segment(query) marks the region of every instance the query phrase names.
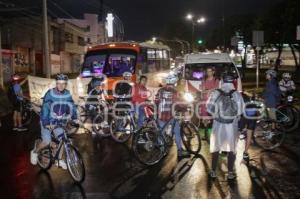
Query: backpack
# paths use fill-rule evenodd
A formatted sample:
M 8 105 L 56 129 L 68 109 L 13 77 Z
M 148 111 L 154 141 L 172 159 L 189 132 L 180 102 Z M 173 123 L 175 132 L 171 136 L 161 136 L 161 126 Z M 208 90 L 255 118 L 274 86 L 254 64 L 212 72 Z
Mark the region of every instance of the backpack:
M 233 93 L 237 91 L 233 90 L 231 90 L 231 91 L 227 93 L 220 89 L 218 89 L 216 90 L 220 93 L 215 102 L 215 106 L 217 107 L 217 111 L 215 114 L 214 119 L 219 122 L 222 123 L 228 124 L 233 122 L 235 117 L 238 115 L 238 106 L 236 100 L 235 102 L 232 96 Z
M 17 102 L 17 96 L 14 89 L 14 86 L 11 84 L 8 88 L 7 92 L 7 96 L 10 101 L 12 104 L 16 104 Z

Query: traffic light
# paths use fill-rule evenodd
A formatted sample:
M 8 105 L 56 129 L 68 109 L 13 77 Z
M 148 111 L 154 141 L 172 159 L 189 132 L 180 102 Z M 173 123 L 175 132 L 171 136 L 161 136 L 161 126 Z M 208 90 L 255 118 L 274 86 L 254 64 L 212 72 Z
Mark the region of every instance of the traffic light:
M 199 45 L 203 44 L 203 40 L 201 39 L 199 39 L 198 42 Z

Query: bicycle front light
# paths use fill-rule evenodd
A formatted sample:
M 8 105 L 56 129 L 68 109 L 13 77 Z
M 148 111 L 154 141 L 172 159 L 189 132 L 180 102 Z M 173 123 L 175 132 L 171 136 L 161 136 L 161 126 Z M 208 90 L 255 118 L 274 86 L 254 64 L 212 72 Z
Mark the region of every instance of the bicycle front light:
M 293 96 L 288 96 L 287 99 L 288 102 L 293 102 Z
M 184 96 L 183 97 L 186 102 L 193 102 L 194 100 L 194 96 L 190 93 L 184 93 Z

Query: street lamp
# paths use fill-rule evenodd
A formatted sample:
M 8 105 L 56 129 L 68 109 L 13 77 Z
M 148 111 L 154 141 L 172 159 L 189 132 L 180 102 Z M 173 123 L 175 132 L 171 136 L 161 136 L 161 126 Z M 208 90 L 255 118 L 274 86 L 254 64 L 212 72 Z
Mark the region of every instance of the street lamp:
M 198 19 L 197 22 L 198 23 L 203 23 L 207 20 L 203 17 L 202 17 Z
M 194 42 L 194 38 L 195 26 L 197 24 L 201 24 L 205 23 L 206 19 L 207 18 L 201 17 L 196 20 L 193 20 L 193 18 L 194 18 L 192 14 L 187 14 L 186 19 L 190 21 L 191 21 L 192 27 L 192 31 L 191 46 L 191 51 L 193 51 Z
M 193 15 L 191 14 L 187 14 L 186 18 L 189 20 L 192 20 L 193 19 Z

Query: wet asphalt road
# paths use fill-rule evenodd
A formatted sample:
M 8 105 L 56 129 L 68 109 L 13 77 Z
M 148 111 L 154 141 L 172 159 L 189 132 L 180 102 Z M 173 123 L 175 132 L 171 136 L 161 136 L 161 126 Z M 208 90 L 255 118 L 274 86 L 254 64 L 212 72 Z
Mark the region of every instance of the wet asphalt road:
M 167 157 L 159 164 L 152 167 L 146 167 L 140 164 L 134 157 L 131 150 L 130 144 L 118 144 L 110 139 L 102 139 L 87 133 L 76 135 L 73 141 L 78 148 L 84 158 L 86 169 L 86 179 L 82 185 L 78 185 L 74 184 L 67 171 L 60 169 L 54 166 L 47 172 L 41 172 L 39 168 L 30 164 L 30 154 L 34 141 L 39 135 L 38 118 L 34 119 L 29 132 L 19 133 L 9 131 L 10 127 L 9 118 L 5 118 L 0 132 L 0 170 L 1 174 L 0 179 L 0 198 L 7 199 L 28 199 L 35 198 L 42 199 L 55 198 L 59 199 L 64 198 L 89 198 L 93 199 L 134 198 L 140 199 L 147 198 L 197 199 L 210 198 L 285 198 L 276 188 L 276 183 L 274 186 L 274 180 L 270 179 L 266 173 L 266 169 L 263 170 L 256 162 L 264 155 L 260 150 L 255 148 L 251 151 L 254 160 L 248 168 L 241 158 L 241 153 L 238 154 L 236 164 L 237 180 L 232 182 L 226 181 L 226 159 L 224 156 L 219 162 L 218 178 L 215 182 L 210 181 L 207 174 L 210 167 L 210 161 L 209 148 L 205 141 L 202 141 L 202 145 L 201 154 L 185 159 L 179 161 L 177 159 L 175 146 L 172 147 Z M 298 198 L 299 195 L 290 193 L 291 198 Z M 239 148 L 243 148 L 243 142 L 240 142 Z M 274 164 L 274 162 L 266 161 L 266 164 Z

